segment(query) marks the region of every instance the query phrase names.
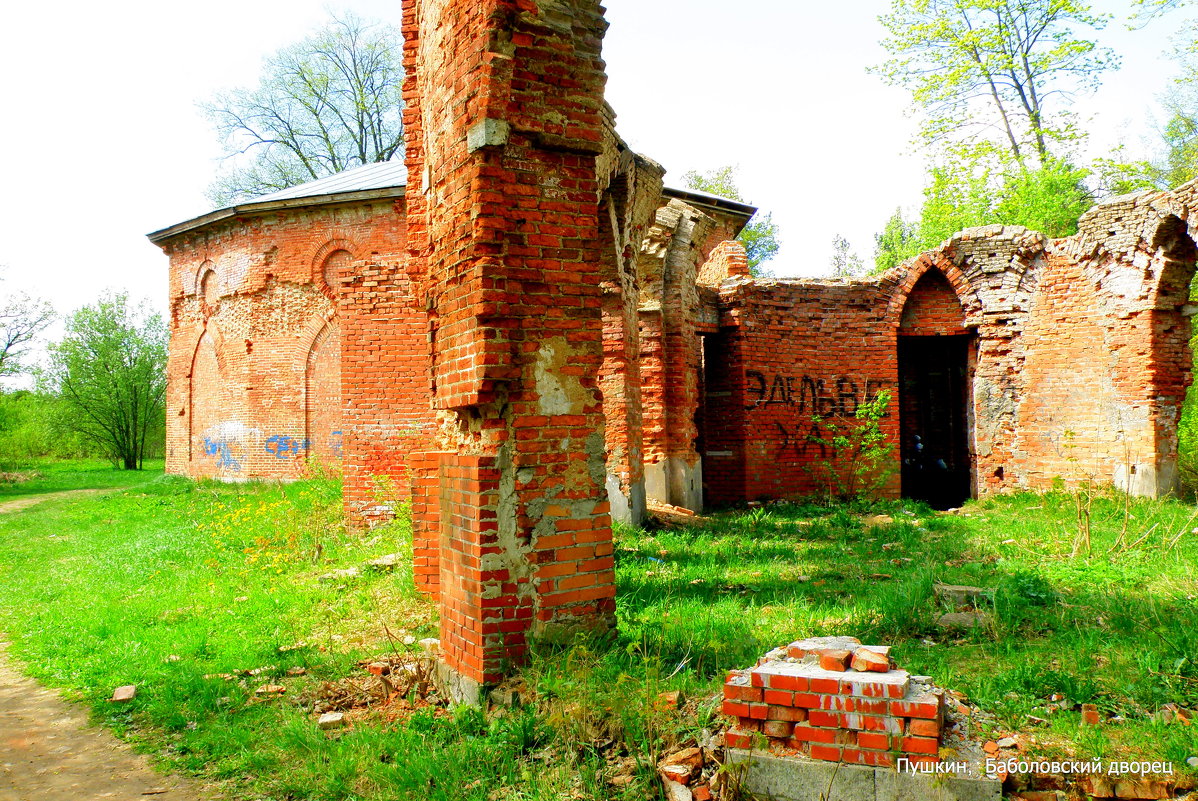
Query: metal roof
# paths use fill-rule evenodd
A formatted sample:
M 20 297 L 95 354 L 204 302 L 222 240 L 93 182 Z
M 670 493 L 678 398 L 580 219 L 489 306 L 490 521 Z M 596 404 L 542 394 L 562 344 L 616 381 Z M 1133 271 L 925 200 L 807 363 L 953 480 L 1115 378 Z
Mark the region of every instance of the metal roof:
M 201 228 L 219 221 L 242 215 L 258 214 L 298 207 L 362 201 L 394 196 L 402 196 L 407 180 L 407 172 L 404 164 L 398 160 L 363 165 L 273 193 L 253 198 L 241 204 L 212 212 L 148 234 L 148 238 L 153 242 L 158 243 L 183 233 Z M 756 211 L 754 206 L 697 190 L 686 190 L 667 187 L 663 190 L 666 197 L 675 197 L 699 206 L 730 213 L 741 220 L 740 225 L 746 224 Z
M 148 234 L 148 238 L 156 244 L 183 233 L 234 217 L 309 206 L 366 201 L 389 197 L 403 197 L 407 175 L 404 163 L 392 161 L 368 164 L 266 195 L 253 198 L 241 204 L 212 212 Z
M 399 161 L 386 161 L 367 164 L 348 169 L 338 173 L 252 199 L 254 203 L 267 202 L 349 192 L 398 187 L 406 185 L 407 173 L 404 163 Z

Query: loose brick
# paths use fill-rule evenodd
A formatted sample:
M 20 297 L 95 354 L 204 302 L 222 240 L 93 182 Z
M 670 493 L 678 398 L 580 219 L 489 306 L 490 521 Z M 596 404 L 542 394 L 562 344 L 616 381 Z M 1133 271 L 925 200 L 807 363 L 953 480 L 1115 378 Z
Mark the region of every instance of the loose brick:
M 888 658 L 860 647 L 851 657 L 851 666 L 854 670 L 862 672 L 875 672 L 884 673 L 890 671 L 890 663 Z
M 819 657 L 819 664 L 822 669 L 832 671 L 844 671 L 848 669 L 850 661 L 854 661 L 854 667 L 856 667 L 853 652 L 846 650 L 828 650 L 822 652 Z

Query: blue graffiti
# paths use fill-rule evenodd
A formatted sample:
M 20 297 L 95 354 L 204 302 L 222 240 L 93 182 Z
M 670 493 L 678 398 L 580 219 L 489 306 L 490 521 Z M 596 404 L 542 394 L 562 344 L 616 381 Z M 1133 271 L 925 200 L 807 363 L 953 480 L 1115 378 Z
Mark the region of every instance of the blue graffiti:
M 342 455 L 343 432 L 338 430 L 331 432 L 330 441 L 331 450 L 333 455 L 339 459 Z
M 234 459 L 231 452 L 230 445 L 227 441 L 219 440 L 214 440 L 205 436 L 203 444 L 204 454 L 208 456 L 218 456 L 217 462 L 218 467 L 234 471 L 239 471 L 241 467 L 240 463 Z
M 292 456 L 297 456 L 310 448 L 309 440 L 301 440 L 285 435 L 273 435 L 265 441 L 265 450 L 279 459 L 286 459 Z

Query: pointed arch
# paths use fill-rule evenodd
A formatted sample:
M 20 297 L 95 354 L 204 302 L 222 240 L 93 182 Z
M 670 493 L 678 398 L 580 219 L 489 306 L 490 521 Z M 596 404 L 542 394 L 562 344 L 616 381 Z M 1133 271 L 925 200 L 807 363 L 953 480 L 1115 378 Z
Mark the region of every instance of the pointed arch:
M 304 407 L 305 433 L 308 454 L 323 459 L 337 459 L 341 457 L 342 414 L 340 373 L 341 369 L 340 327 L 335 319 L 325 321 L 308 348 L 304 372 L 305 378 Z
M 933 282 L 941 280 L 954 295 L 962 311 L 961 329 L 978 326 L 981 309 L 981 303 L 967 276 L 957 265 L 940 255 L 924 254 L 909 264 L 909 268 L 896 278 L 887 303 L 886 319 L 891 327 L 897 330 L 902 326 L 904 311 L 913 292 L 926 278 Z M 934 287 L 926 285 L 920 288 L 932 289 Z M 933 273 L 937 276 L 929 278 L 929 273 Z M 935 289 L 942 290 L 942 286 Z
M 200 461 L 199 457 L 206 453 L 205 434 L 219 425 L 224 405 L 223 378 L 216 338 L 206 328 L 201 333 L 193 349 L 188 380 L 188 438 L 189 446 L 188 459 L 194 470 Z

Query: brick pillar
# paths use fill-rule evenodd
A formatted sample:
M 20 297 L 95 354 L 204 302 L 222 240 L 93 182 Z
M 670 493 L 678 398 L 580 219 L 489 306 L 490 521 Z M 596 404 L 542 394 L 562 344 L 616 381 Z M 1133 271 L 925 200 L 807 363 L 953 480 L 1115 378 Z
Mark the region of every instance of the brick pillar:
M 577 629 L 607 628 L 614 623 L 614 580 L 609 510 L 606 498 L 602 403 L 596 382 L 602 359 L 597 157 L 604 142 L 601 8 L 592 0 L 407 0 L 404 10 L 409 272 L 422 275 L 430 315 L 433 391 L 441 448 L 454 454 L 440 459 L 438 529 L 443 684 L 458 699 L 472 701 L 525 656 L 529 636 L 559 638 Z
M 413 573 L 416 589 L 423 594 L 435 599 L 440 597 L 440 544 L 439 540 L 441 477 L 441 465 L 456 455 L 451 453 L 426 452 L 413 454 L 409 458 L 410 474 L 411 520 L 413 540 Z

